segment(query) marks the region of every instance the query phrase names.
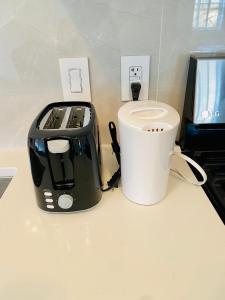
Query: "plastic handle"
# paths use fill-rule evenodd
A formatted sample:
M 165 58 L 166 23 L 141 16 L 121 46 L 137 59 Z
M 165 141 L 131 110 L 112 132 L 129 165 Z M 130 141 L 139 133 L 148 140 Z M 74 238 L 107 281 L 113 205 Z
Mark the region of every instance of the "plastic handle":
M 157 119 L 163 117 L 167 112 L 168 111 L 164 108 L 158 107 L 143 107 L 139 108 L 133 109 L 130 111 L 130 114 L 137 118 L 142 119 L 147 119 L 145 120 Z
M 173 156 L 174 155 L 182 159 L 183 159 L 192 165 L 201 175 L 203 179 L 202 181 L 194 181 L 186 177 L 177 170 L 170 169 L 172 171 L 182 179 L 183 179 L 194 185 L 200 186 L 204 184 L 207 180 L 207 175 L 200 165 L 199 165 L 193 160 L 189 157 L 179 152 L 173 152 Z

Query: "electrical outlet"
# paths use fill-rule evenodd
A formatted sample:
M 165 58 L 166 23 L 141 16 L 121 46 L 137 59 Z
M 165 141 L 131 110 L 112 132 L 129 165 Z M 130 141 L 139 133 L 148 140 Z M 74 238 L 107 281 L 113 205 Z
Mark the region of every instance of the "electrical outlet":
M 63 91 L 64 101 L 91 101 L 90 83 L 89 76 L 88 58 L 84 57 L 82 58 L 60 58 L 59 61 L 60 68 L 61 80 Z
M 147 100 L 148 98 L 149 82 L 149 72 L 150 60 L 150 56 L 121 56 L 121 100 L 123 101 L 127 101 L 132 100 L 131 83 L 134 82 L 140 82 L 141 84 L 141 89 L 139 97 L 140 100 Z
M 140 82 L 141 84 L 142 78 L 142 67 L 140 66 L 133 66 L 129 67 L 129 81 L 130 83 L 135 82 Z

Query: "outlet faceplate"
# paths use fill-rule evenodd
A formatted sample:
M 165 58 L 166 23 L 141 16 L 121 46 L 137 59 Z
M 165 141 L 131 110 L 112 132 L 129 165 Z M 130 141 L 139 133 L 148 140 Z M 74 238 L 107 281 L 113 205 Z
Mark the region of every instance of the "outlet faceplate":
M 123 101 L 127 101 L 132 100 L 132 94 L 131 89 L 130 87 L 132 82 L 140 82 L 141 84 L 141 89 L 139 97 L 140 100 L 147 100 L 148 98 L 149 82 L 149 72 L 150 60 L 150 56 L 121 56 L 121 100 Z
M 81 58 L 60 58 L 59 61 L 61 78 L 62 86 L 63 90 L 64 100 L 75 101 L 91 101 L 90 83 L 89 79 L 89 75 L 88 60 L 85 56 Z

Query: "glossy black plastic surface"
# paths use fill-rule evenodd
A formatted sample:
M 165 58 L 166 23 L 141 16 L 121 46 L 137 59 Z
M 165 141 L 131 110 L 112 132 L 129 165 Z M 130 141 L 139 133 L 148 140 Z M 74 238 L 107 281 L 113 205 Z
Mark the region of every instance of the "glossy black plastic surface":
M 30 158 L 31 170 L 37 198 L 38 204 L 41 209 L 53 212 L 64 212 L 84 210 L 90 208 L 98 203 L 101 198 L 101 173 L 100 175 L 101 166 L 100 147 L 97 122 L 95 112 L 93 105 L 87 102 L 57 102 L 49 105 L 40 113 L 34 121 L 30 129 L 28 136 L 28 145 Z M 84 127 L 66 130 L 40 130 L 39 125 L 42 119 L 48 111 L 54 107 L 67 106 L 88 106 L 91 110 L 91 115 L 90 122 Z M 51 153 L 48 149 L 47 142 L 56 139 L 69 140 L 69 150 L 63 153 Z M 70 194 L 74 199 L 72 207 L 68 209 L 63 209 L 58 206 L 58 197 L 63 194 Z M 52 203 L 46 202 L 46 198 L 54 199 Z M 51 196 L 45 196 L 45 192 L 53 194 Z M 54 208 L 48 208 L 47 205 L 54 206 Z
M 207 174 L 207 182 L 202 186 L 209 199 L 223 222 L 225 224 L 225 169 L 225 123 L 213 124 L 195 124 L 193 119 L 194 107 L 196 106 L 194 94 L 196 82 L 196 59 L 191 57 L 189 69 L 183 115 L 182 119 L 180 140 L 179 143 L 183 153 L 187 155 L 193 159 L 204 169 Z M 199 174 L 196 169 L 191 167 L 197 178 Z M 220 110 L 220 113 L 224 114 L 224 110 Z M 222 114 L 221 118 L 225 118 Z M 220 88 L 224 89 L 224 86 Z

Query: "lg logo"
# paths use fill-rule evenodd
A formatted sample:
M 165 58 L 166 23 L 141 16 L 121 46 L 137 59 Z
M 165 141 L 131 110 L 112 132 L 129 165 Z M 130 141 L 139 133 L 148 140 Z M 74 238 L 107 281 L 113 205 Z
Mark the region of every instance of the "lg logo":
M 205 111 L 202 111 L 201 115 L 204 120 L 207 119 L 215 118 L 219 118 L 220 114 L 220 112 L 218 111 L 212 112 L 208 110 L 203 110 Z

